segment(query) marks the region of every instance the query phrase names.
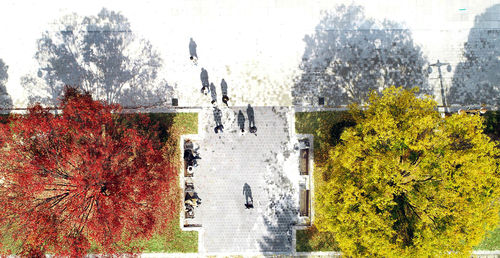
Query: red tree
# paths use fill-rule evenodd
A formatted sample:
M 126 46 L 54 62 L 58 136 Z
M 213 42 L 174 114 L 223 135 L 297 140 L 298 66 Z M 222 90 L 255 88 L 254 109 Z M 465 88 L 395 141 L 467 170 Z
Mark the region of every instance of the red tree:
M 15 225 L 14 238 L 22 240 L 23 253 L 48 253 L 81 255 L 90 249 L 89 241 L 95 241 L 101 248 L 102 252 L 111 253 L 117 251 L 117 242 L 126 243 L 133 239 L 150 237 L 154 229 L 164 227 L 168 219 L 172 218 L 176 207 L 174 201 L 166 196 L 175 181 L 175 166 L 167 160 L 166 151 L 154 137 L 150 137 L 136 127 L 127 127 L 118 121 L 119 106 L 92 100 L 90 94 L 82 94 L 71 88 L 67 88 L 60 105 L 62 115 L 55 115 L 38 105 L 30 108 L 27 115 L 11 117 L 9 123 L 0 128 L 0 204 L 0 226 Z M 141 129 L 150 122 L 146 116 L 141 116 Z

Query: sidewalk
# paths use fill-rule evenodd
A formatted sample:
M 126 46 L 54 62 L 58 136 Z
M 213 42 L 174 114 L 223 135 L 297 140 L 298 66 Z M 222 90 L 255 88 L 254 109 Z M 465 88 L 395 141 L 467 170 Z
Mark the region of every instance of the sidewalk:
M 207 253 L 203 254 L 189 253 L 190 254 L 182 253 L 146 253 L 139 255 L 142 257 L 149 258 L 156 257 L 160 258 L 161 257 L 209 257 L 207 256 L 214 257 L 265 257 L 341 257 L 343 253 L 339 252 L 295 252 L 293 253 L 277 253 L 273 254 L 251 253 Z M 500 250 L 494 251 L 472 251 L 472 257 L 485 258 L 496 258 L 500 257 Z

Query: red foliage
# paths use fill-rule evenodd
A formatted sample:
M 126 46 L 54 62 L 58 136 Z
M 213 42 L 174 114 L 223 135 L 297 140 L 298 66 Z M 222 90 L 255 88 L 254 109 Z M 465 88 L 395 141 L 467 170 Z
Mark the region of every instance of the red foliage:
M 101 245 L 101 252 L 112 253 L 116 251 L 118 241 L 149 237 L 154 230 L 165 226 L 168 220 L 173 217 L 177 205 L 166 196 L 175 181 L 175 169 L 164 154 L 166 150 L 160 148 L 154 137 L 149 137 L 136 127 L 126 127 L 118 121 L 116 113 L 120 111 L 120 107 L 92 100 L 90 94 L 82 94 L 68 87 L 60 105 L 62 115 L 54 115 L 39 105 L 30 108 L 26 116 L 11 116 L 10 124 L 0 125 L 0 204 L 0 226 L 14 224 L 17 229 L 14 237 L 23 240 L 23 254 L 34 254 L 40 251 L 61 254 L 80 255 L 87 252 L 90 247 L 89 239 Z M 141 123 L 148 123 L 146 116 L 141 116 Z

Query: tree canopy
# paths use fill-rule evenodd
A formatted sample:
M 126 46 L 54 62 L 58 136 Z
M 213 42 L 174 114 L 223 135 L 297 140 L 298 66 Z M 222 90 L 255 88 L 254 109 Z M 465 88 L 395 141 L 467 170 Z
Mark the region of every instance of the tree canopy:
M 319 230 L 333 232 L 341 250 L 348 255 L 359 256 L 371 255 L 412 257 L 441 255 L 447 252 L 466 254 L 481 241 L 486 231 L 494 228 L 498 222 L 500 189 L 499 152 L 495 145 L 483 132 L 482 117 L 456 114 L 443 119 L 436 110 L 436 103 L 428 96 L 422 99 L 415 97 L 418 87 L 410 91 L 393 87 L 383 90 L 383 95 L 371 92 L 368 109 L 362 112 L 354 105 L 351 110 L 357 124 L 342 133 L 340 144 L 330 150 L 328 160 L 320 170 L 327 175 L 328 181 L 316 192 L 317 226 Z
M 83 94 L 73 88 L 67 88 L 59 106 L 62 111 L 61 115 L 53 115 L 49 110 L 38 105 L 31 107 L 27 115 L 11 117 L 9 123 L 0 128 L 0 205 L 0 226 L 15 226 L 14 238 L 21 241 L 24 254 L 38 254 L 46 252 L 57 254 L 84 254 L 89 250 L 91 241 L 100 246 L 102 252 L 111 253 L 117 250 L 117 242 L 128 243 L 133 239 L 148 238 L 155 229 L 162 228 L 175 212 L 176 204 L 166 197 L 175 181 L 175 169 L 165 155 L 167 147 L 162 147 L 155 139 L 138 128 L 149 122 L 146 116 L 140 116 L 139 125 L 126 127 L 118 119 L 119 106 L 92 100 L 90 93 Z

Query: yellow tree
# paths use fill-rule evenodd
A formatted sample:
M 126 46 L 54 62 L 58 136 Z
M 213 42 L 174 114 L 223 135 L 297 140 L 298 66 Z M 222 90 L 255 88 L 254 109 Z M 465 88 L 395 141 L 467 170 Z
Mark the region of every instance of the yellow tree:
M 424 99 L 415 98 L 418 87 L 410 91 L 400 88 L 390 87 L 380 95 L 372 93 L 369 98 L 369 107 L 362 112 L 353 104 L 351 111 L 356 121 L 356 126 L 346 129 L 341 137 L 341 143 L 329 151 L 329 156 L 321 172 L 327 174 L 329 179 L 317 192 L 317 226 L 320 231 L 333 232 L 342 252 L 354 256 L 377 255 L 390 257 L 401 256 L 430 256 L 448 254 L 467 254 L 480 242 L 486 231 L 495 227 L 498 222 L 500 189 L 499 152 L 494 143 L 483 132 L 482 117 L 456 114 L 443 119 L 436 110 L 436 103 L 428 96 Z

